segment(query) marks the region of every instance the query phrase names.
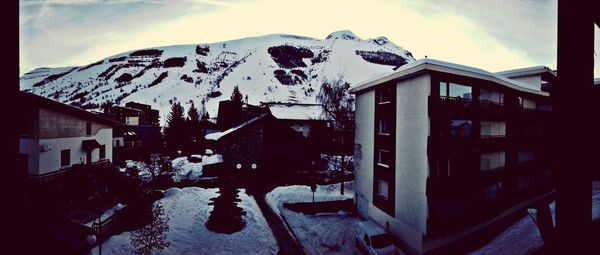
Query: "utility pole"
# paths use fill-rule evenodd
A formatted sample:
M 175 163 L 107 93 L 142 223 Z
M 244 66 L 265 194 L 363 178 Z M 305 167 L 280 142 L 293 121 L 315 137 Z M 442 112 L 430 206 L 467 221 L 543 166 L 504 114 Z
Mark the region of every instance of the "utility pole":
M 594 1 L 578 1 L 558 0 L 557 60 L 558 84 L 551 90 L 551 99 L 553 104 L 552 131 L 552 159 L 557 182 L 556 197 L 556 243 L 559 253 L 585 253 L 591 242 L 590 234 L 592 205 L 591 196 L 592 189 L 591 172 L 594 145 L 592 144 L 594 133 L 595 119 L 592 94 L 593 84 L 594 50 L 594 13 L 599 11 L 594 6 Z

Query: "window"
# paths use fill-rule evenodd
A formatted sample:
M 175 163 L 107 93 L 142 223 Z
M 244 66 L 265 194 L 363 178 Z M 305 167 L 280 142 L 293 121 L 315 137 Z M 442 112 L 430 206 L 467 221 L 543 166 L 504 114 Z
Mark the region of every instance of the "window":
M 120 140 L 116 140 L 116 146 L 114 147 L 120 147 L 121 145 L 120 144 Z
M 504 95 L 505 94 L 495 91 L 488 89 L 482 88 L 481 87 L 479 100 L 482 101 L 488 101 L 498 103 L 500 104 L 503 103 Z
M 534 109 L 538 108 L 535 106 L 537 105 L 535 101 L 527 98 L 519 97 L 520 105 L 521 103 L 522 108 L 527 109 Z
M 391 94 L 392 92 L 391 88 L 388 87 L 378 91 L 377 99 L 377 103 L 380 104 L 386 104 L 391 102 Z
M 506 124 L 505 122 L 497 121 L 481 121 L 480 126 L 480 133 L 481 137 L 504 137 L 506 134 Z
M 493 170 L 504 167 L 505 165 L 505 151 L 496 151 L 498 152 L 485 153 L 481 154 L 480 159 L 480 170 L 482 171 Z
M 388 150 L 380 149 L 378 153 L 378 164 L 383 166 L 385 167 L 389 167 L 390 163 L 389 152 Z
M 70 149 L 64 149 L 66 150 L 61 150 L 61 166 L 69 166 L 71 164 L 70 161 Z
M 388 199 L 388 192 L 389 190 L 388 183 L 382 180 L 379 180 L 378 183 L 377 195 L 378 195 L 383 198 Z
M 91 136 L 92 134 L 92 126 L 91 122 L 86 122 L 86 134 L 87 136 Z
M 472 120 L 450 120 L 450 133 L 451 137 L 460 138 L 466 137 L 470 137 L 471 135 Z
M 99 149 L 99 157 L 100 159 L 104 159 L 106 156 L 106 145 L 101 145 Z
M 453 97 L 461 98 L 466 99 L 471 99 L 472 97 L 472 88 L 469 86 L 454 83 L 440 82 L 440 96 Z
M 390 130 L 389 123 L 388 121 L 384 119 L 380 119 L 379 122 L 378 134 L 390 134 Z

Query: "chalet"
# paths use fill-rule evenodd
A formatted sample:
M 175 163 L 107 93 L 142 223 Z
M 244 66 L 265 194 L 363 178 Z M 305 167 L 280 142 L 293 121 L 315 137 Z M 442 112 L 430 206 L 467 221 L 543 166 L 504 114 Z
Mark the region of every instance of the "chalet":
M 501 220 L 536 203 L 547 203 L 553 194 L 553 174 L 548 163 L 547 130 L 552 109 L 548 92 L 542 90 L 556 81 L 556 75 L 549 68 L 537 67 L 494 73 L 471 67 L 430 59 L 422 59 L 402 66 L 391 74 L 355 85 L 350 90 L 356 95 L 355 168 L 355 202 L 360 216 L 373 220 L 391 232 L 400 246 L 410 253 L 451 253 L 448 249 L 477 235 L 479 231 L 495 224 Z
M 289 126 L 306 137 L 324 132 L 328 126 L 328 121 L 329 119 L 323 106 L 319 104 L 281 103 L 277 102 L 261 102 L 261 105 L 267 107 L 272 115 L 277 119 Z
M 34 180 L 43 181 L 51 176 L 55 177 L 70 170 L 75 165 L 95 165 L 112 162 L 113 156 L 113 128 L 119 123 L 90 112 L 35 95 L 28 93 L 20 92 L 18 101 L 22 103 L 22 116 L 19 141 L 19 151 L 24 160 L 29 177 Z
M 281 122 L 270 113 L 266 112 L 221 132 L 217 132 L 206 135 L 205 139 L 213 141 L 216 143 L 215 153 L 221 154 L 226 168 L 253 171 L 257 170 L 264 173 L 281 174 L 289 173 L 291 171 L 306 171 L 312 169 L 319 156 L 318 151 L 310 148 L 310 144 L 304 136 L 290 127 L 285 122 Z

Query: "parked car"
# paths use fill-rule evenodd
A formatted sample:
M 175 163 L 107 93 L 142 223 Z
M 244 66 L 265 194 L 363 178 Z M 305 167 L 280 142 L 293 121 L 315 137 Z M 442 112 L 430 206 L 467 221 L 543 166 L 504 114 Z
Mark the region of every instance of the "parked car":
M 375 223 L 371 221 L 362 221 L 357 224 L 355 232 L 355 240 L 357 246 L 368 254 L 376 255 L 387 254 L 395 254 L 396 249 L 392 242 L 392 240 L 388 233 L 385 230 Z

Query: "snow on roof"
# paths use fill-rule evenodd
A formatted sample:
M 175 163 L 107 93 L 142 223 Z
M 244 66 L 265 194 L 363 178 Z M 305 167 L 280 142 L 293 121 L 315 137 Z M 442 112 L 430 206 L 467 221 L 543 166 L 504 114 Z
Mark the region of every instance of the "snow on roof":
M 205 136 L 205 139 L 210 140 L 218 141 L 221 138 L 246 126 L 247 126 L 268 115 L 267 113 L 260 115 L 241 124 L 235 127 L 229 129 L 222 132 L 217 132 L 209 134 Z
M 454 74 L 491 81 L 510 88 L 529 93 L 548 96 L 549 94 L 530 84 L 513 80 L 497 74 L 477 68 L 428 58 L 424 58 L 411 62 L 402 66 L 393 73 L 379 76 L 357 84 L 351 87 L 350 92 L 356 93 L 391 80 L 409 77 L 422 71 L 429 70 Z
M 274 117 L 281 120 L 327 120 L 324 107 L 318 104 L 273 104 L 269 105 L 269 109 Z
M 545 66 L 531 66 L 533 67 L 529 67 L 514 69 L 507 70 L 499 72 L 496 72 L 496 74 L 506 77 L 511 78 L 530 75 L 546 73 L 547 72 L 552 75 L 555 76 L 557 75 L 549 68 Z

